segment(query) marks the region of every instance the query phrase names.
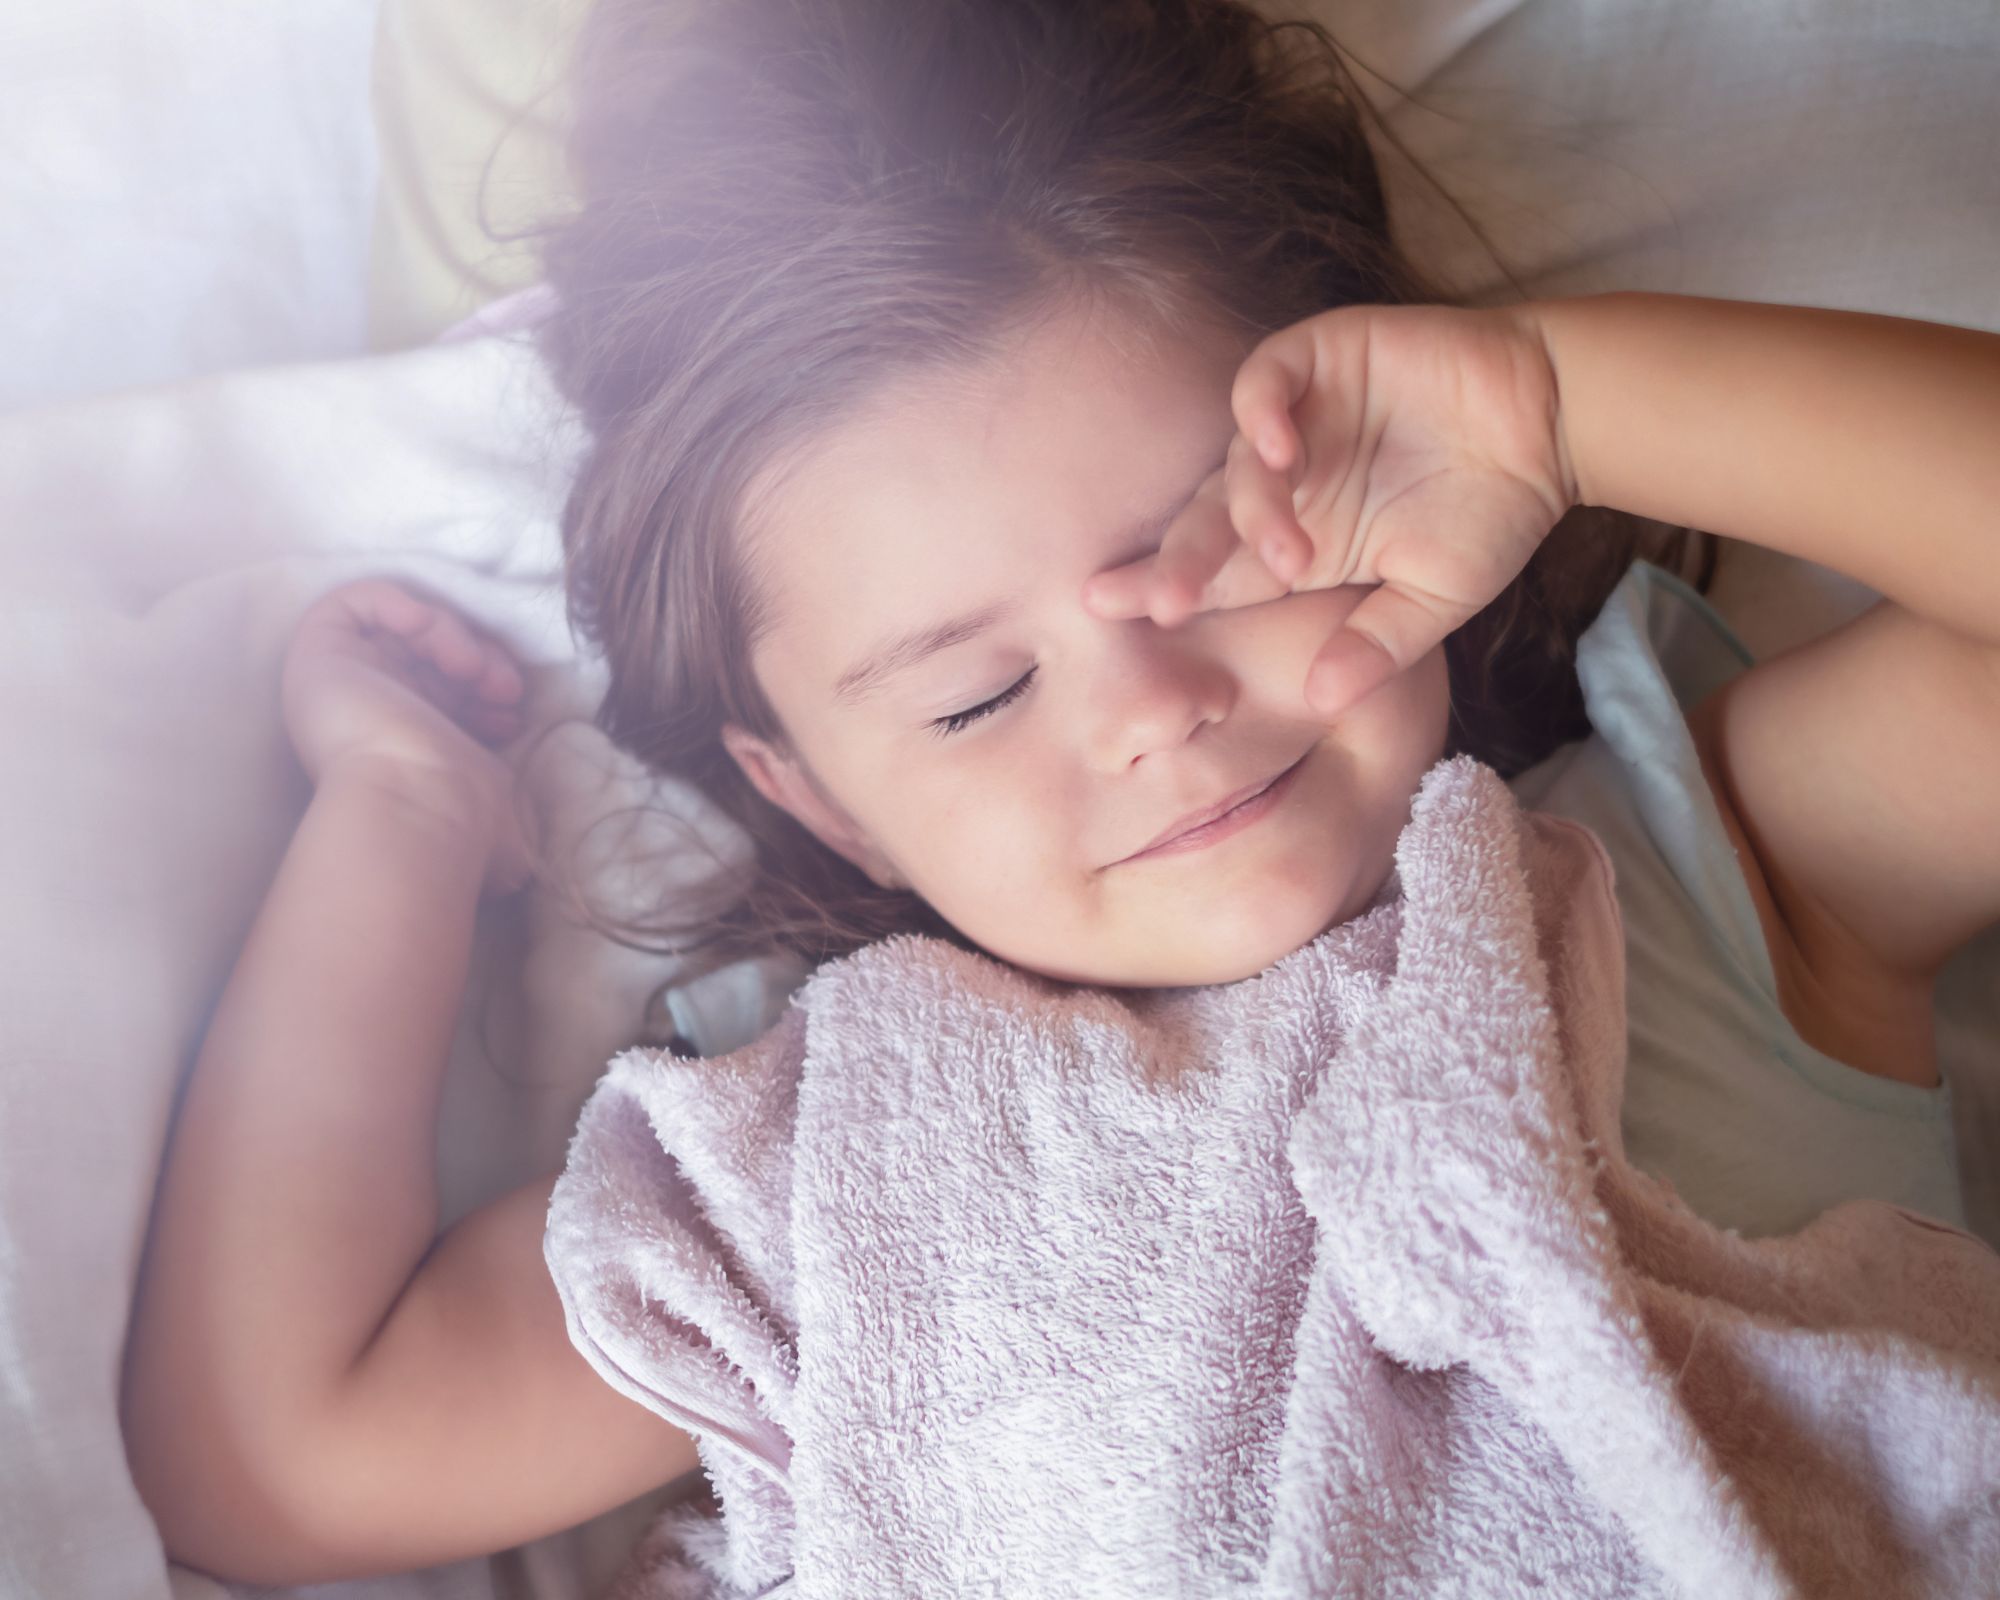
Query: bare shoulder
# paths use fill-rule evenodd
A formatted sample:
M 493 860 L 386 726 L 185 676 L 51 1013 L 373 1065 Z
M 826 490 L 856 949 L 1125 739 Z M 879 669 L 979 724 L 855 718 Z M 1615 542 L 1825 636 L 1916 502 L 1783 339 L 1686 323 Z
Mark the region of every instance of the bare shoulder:
M 1937 1081 L 1932 1007 L 1936 972 L 1970 937 L 2000 918 L 2000 651 L 1940 628 L 1885 600 L 1838 629 L 1754 666 L 1689 712 L 1688 726 L 1765 930 L 1785 1012 L 1808 1043 L 1863 1070 L 1925 1084 Z

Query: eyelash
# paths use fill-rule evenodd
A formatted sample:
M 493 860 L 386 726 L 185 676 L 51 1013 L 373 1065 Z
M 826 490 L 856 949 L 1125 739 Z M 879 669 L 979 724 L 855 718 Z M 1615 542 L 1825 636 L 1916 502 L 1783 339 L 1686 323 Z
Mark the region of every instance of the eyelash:
M 1039 668 L 1031 668 L 1021 679 L 997 696 L 977 706 L 933 721 L 929 726 L 941 737 L 947 737 L 962 731 L 973 723 L 1003 708 L 1018 699 L 1035 677 Z

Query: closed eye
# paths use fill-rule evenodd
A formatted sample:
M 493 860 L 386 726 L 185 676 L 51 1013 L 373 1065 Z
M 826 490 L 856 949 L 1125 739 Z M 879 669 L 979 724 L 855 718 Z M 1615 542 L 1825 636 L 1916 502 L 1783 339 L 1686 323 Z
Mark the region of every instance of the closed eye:
M 1036 675 L 1038 668 L 1031 668 L 1024 676 L 996 697 L 971 708 L 933 721 L 928 725 L 942 738 L 959 732 L 973 723 L 1009 705 L 1023 694 Z

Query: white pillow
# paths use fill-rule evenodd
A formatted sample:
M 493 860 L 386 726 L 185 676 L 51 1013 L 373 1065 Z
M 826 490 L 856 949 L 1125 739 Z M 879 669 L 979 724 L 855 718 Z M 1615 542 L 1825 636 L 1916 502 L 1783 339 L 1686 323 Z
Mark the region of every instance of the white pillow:
M 141 0 L 15 0 L 0 18 L 0 321 L 0 410 L 259 363 L 342 355 L 363 346 L 368 228 L 375 181 L 375 142 L 366 107 L 374 0 Z
M 1383 77 L 1402 78 L 1410 99 L 1365 71 L 1360 79 L 1397 134 L 1482 220 L 1533 296 L 1634 288 L 1863 309 L 1981 327 L 2000 323 L 2000 277 L 1990 269 L 2000 245 L 1999 8 L 1978 0 L 1823 0 L 1813 5 L 1690 6 L 1685 0 L 1488 0 L 1284 0 L 1290 14 L 1312 14 Z M 1513 294 L 1481 248 L 1393 152 L 1384 151 L 1401 233 L 1413 254 L 1464 293 L 1497 301 Z

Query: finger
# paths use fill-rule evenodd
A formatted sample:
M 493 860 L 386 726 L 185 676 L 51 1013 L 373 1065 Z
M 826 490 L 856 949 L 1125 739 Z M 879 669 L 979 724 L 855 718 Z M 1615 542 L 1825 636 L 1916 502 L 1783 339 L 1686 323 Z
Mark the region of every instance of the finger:
M 517 701 L 525 693 L 525 680 L 519 667 L 510 657 L 494 647 L 495 652 L 481 681 L 481 691 L 487 698 L 505 703 Z
M 481 638 L 479 642 L 485 658 L 482 671 L 474 685 L 477 693 L 486 700 L 507 705 L 519 700 L 525 691 L 525 679 L 519 666 L 505 645 L 491 638 Z
M 430 605 L 428 618 L 424 625 L 405 640 L 415 653 L 428 660 L 454 682 L 469 686 L 477 682 L 486 669 L 489 659 L 487 649 L 463 620 L 454 613 L 440 606 Z
M 1275 577 L 1287 587 L 1311 566 L 1315 555 L 1314 542 L 1297 520 L 1289 476 L 1269 466 L 1241 433 L 1231 447 L 1226 468 L 1229 517 L 1245 545 L 1254 551 Z
M 431 605 L 398 583 L 382 578 L 367 578 L 344 585 L 330 597 L 343 613 L 369 630 L 380 629 L 401 636 L 410 636 L 422 630 L 434 609 Z
M 1091 613 L 1107 620 L 1127 620 L 1144 615 L 1148 612 L 1153 556 L 1149 556 L 1093 575 L 1086 581 L 1082 591 L 1083 605 Z
M 1082 596 L 1085 609 L 1108 620 L 1125 620 L 1148 615 L 1167 626 L 1198 608 L 1203 587 L 1228 558 L 1237 541 L 1223 498 L 1223 472 L 1212 473 L 1163 535 L 1160 548 L 1151 554 L 1093 575 L 1084 584 Z
M 472 687 L 483 696 L 504 700 L 518 697 L 525 685 L 506 648 L 478 631 L 459 613 L 387 579 L 364 579 L 344 587 L 339 593 L 349 610 L 368 631 L 385 632 L 407 649 L 413 661 L 430 661 L 452 681 Z
M 1424 599 L 1385 583 L 1374 588 L 1345 618 L 1340 628 L 1321 648 L 1308 668 L 1305 699 L 1316 715 L 1331 719 L 1353 706 L 1398 673 L 1408 668 L 1445 637 L 1457 619 L 1443 618 Z
M 464 713 L 463 722 L 483 743 L 494 745 L 506 743 L 518 735 L 524 726 L 524 714 L 516 707 L 481 703 L 470 708 Z
M 1250 353 L 1237 372 L 1232 388 L 1231 407 L 1239 430 L 1267 465 L 1276 471 L 1296 467 L 1303 448 L 1291 412 L 1311 391 L 1316 369 L 1316 348 L 1311 329 L 1299 322 L 1265 337 Z
M 387 652 L 386 659 L 408 670 L 429 669 L 438 675 L 439 686 L 455 693 L 467 690 L 486 700 L 510 704 L 525 694 L 525 678 L 505 645 L 480 633 L 456 613 L 387 579 L 362 579 L 334 591 L 301 625 L 330 630 L 351 641 L 371 640 Z
M 525 679 L 519 665 L 505 644 L 479 630 L 461 617 L 457 619 L 457 628 L 477 652 L 477 666 L 462 673 L 462 680 L 469 689 L 484 700 L 505 704 L 517 701 L 525 692 Z
M 1173 627 L 1202 607 L 1204 592 L 1241 542 L 1229 515 L 1221 472 L 1211 476 L 1166 531 L 1154 562 L 1149 612 L 1160 626 Z
M 1263 603 L 1283 597 L 1291 592 L 1288 584 L 1276 576 L 1256 552 L 1239 540 L 1234 551 L 1203 592 L 1200 610 L 1223 610 Z
M 1274 575 L 1262 559 L 1239 539 L 1223 564 L 1201 592 L 1196 609 L 1201 611 L 1229 609 L 1263 603 L 1286 596 L 1290 586 Z M 1094 577 L 1090 584 L 1107 583 L 1106 599 L 1098 603 L 1093 589 L 1086 608 L 1112 621 L 1149 615 L 1149 592 L 1141 588 L 1142 571 L 1156 558 L 1150 557 Z

